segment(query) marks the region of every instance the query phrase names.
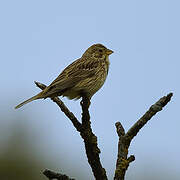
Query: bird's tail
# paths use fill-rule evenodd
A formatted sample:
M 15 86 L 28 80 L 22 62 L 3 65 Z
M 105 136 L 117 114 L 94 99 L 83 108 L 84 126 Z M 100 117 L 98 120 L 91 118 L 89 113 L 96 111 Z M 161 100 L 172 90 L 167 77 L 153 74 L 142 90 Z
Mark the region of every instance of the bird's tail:
M 30 102 L 34 100 L 36 100 L 42 98 L 41 96 L 40 98 L 40 93 L 30 98 L 16 106 L 15 109 L 17 109 Z

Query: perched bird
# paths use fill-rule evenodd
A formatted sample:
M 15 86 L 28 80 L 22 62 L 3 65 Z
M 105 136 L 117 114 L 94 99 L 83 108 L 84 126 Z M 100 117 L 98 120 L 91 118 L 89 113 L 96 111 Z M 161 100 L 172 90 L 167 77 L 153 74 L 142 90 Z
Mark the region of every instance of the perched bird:
M 70 99 L 78 99 L 82 97 L 83 96 L 85 96 L 90 100 L 93 95 L 101 88 L 105 81 L 108 73 L 109 65 L 109 55 L 113 53 L 113 51 L 109 49 L 107 49 L 104 45 L 100 44 L 95 44 L 91 46 L 84 52 L 84 53 L 81 58 L 78 59 L 71 64 L 63 70 L 57 78 L 48 86 L 42 91 L 38 94 L 23 102 L 16 106 L 15 109 L 19 108 L 24 105 L 34 100 L 50 97 L 50 98 L 58 96 L 65 96 L 69 98 Z

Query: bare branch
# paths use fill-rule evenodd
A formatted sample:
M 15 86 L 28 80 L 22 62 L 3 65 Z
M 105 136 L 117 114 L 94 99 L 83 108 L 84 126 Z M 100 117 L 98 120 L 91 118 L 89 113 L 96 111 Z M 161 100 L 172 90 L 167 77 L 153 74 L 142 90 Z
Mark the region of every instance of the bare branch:
M 50 180 L 56 179 L 59 180 L 74 180 L 76 179 L 72 179 L 70 178 L 66 175 L 54 172 L 50 170 L 46 169 L 43 171 L 43 174 Z
M 129 163 L 135 160 L 135 159 L 134 155 L 131 155 L 128 159 L 128 149 L 129 147 L 126 142 L 124 129 L 121 123 L 120 122 L 116 122 L 116 127 L 117 133 L 119 137 L 118 148 L 118 152 L 116 166 L 115 175 L 114 180 L 124 180 L 125 175 L 127 168 L 128 170 Z
M 86 96 L 83 96 L 81 101 L 82 113 L 82 123 L 80 123 L 73 113 L 69 111 L 69 110 L 61 100 L 57 97 L 51 98 L 60 108 L 64 113 L 71 121 L 76 129 L 80 134 L 84 141 L 88 161 L 91 167 L 96 180 L 107 180 L 106 171 L 102 166 L 100 160 L 99 153 L 100 155 L 100 150 L 97 143 L 97 138 L 92 131 L 90 119 L 89 109 L 90 101 Z M 119 137 L 118 148 L 118 152 L 114 180 L 124 180 L 125 174 L 128 168 L 130 163 L 134 161 L 135 159 L 134 155 L 130 155 L 128 158 L 128 151 L 130 144 L 132 140 L 137 134 L 140 130 L 157 112 L 161 111 L 163 107 L 167 105 L 173 95 L 174 94 L 170 93 L 168 95 L 163 97 L 153 105 L 149 109 L 126 133 L 121 123 L 119 122 L 116 123 L 116 130 Z M 65 180 L 72 180 L 68 176 L 48 170 L 44 170 L 43 174 L 50 179 Z M 44 84 L 37 82 L 34 83 L 42 90 L 46 88 Z
M 168 95 L 163 97 L 153 105 L 150 108 L 133 126 L 129 129 L 127 133 L 125 133 L 124 129 L 121 123 L 119 122 L 115 123 L 116 127 L 117 133 L 119 137 L 118 148 L 118 152 L 116 166 L 115 175 L 114 180 L 124 180 L 125 174 L 128 168 L 129 164 L 135 160 L 134 154 L 129 157 L 128 156 L 128 151 L 130 144 L 132 140 L 137 134 L 144 125 L 158 112 L 162 110 L 163 107 L 167 105 L 173 95 L 173 93 L 169 93 Z
M 57 97 L 51 98 L 60 108 L 64 113 L 71 121 L 76 129 L 80 132 L 80 134 L 84 141 L 86 152 L 86 156 L 87 154 L 88 161 L 91 167 L 96 180 L 107 180 L 106 172 L 105 170 L 102 166 L 100 160 L 99 153 L 100 155 L 100 150 L 98 147 L 97 141 L 97 137 L 93 134 L 91 126 L 89 111 L 90 100 L 85 96 L 83 96 L 82 99 L 81 103 L 82 109 L 82 123 L 79 122 L 72 112 L 69 111 L 69 110 L 61 100 Z M 44 84 L 37 82 L 34 83 L 42 90 L 46 88 L 46 84 L 45 86 Z M 48 172 L 48 175 L 56 175 L 56 177 L 59 177 L 59 174 L 53 172 L 48 170 L 49 171 L 45 171 L 46 173 Z
M 53 97 L 55 98 L 50 98 L 58 105 L 62 112 L 64 112 L 65 115 L 70 119 L 74 126 L 77 130 L 78 131 L 80 132 L 82 127 L 82 125 L 74 115 L 73 113 L 69 111 L 69 110 L 66 106 L 58 97 Z M 43 90 L 44 89 L 46 88 L 46 85 L 42 84 L 43 83 L 37 82 L 35 81 L 36 86 Z
M 86 150 L 86 154 L 88 158 L 88 161 L 92 169 L 94 176 L 96 179 L 97 180 L 107 180 L 106 172 L 104 168 L 103 168 L 101 164 L 99 155 L 100 153 L 100 149 L 98 148 L 97 139 L 97 138 L 92 131 L 90 119 L 89 110 L 90 101 L 89 100 L 87 97 L 82 97 L 81 105 L 82 107 L 82 125 L 83 127 L 81 133 L 80 133 L 82 138 L 84 139 L 85 148 Z
M 136 136 L 140 129 L 153 117 L 157 112 L 161 111 L 164 106 L 170 101 L 172 96 L 173 96 L 173 93 L 169 93 L 168 95 L 163 97 L 157 101 L 154 105 L 152 105 L 148 111 L 131 127 L 128 131 L 125 136 L 126 136 L 126 139 L 128 139 L 130 144 L 130 142 L 134 137 L 135 136 Z

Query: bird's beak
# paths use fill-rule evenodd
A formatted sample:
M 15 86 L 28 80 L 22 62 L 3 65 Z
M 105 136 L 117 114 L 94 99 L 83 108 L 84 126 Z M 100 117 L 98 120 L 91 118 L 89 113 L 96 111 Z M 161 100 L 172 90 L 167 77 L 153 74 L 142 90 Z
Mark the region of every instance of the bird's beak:
M 108 55 L 110 55 L 114 52 L 112 50 L 108 49 L 107 48 L 106 53 Z

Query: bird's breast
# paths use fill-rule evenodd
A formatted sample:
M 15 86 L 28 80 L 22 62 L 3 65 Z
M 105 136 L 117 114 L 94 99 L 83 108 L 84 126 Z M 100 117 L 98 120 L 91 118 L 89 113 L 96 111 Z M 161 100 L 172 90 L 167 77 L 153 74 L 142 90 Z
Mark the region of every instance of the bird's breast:
M 104 61 L 102 62 L 101 63 L 99 69 L 96 74 L 92 82 L 93 82 L 89 87 L 89 91 L 91 95 L 95 94 L 103 85 L 107 77 L 109 67 L 109 63 L 108 61 Z

